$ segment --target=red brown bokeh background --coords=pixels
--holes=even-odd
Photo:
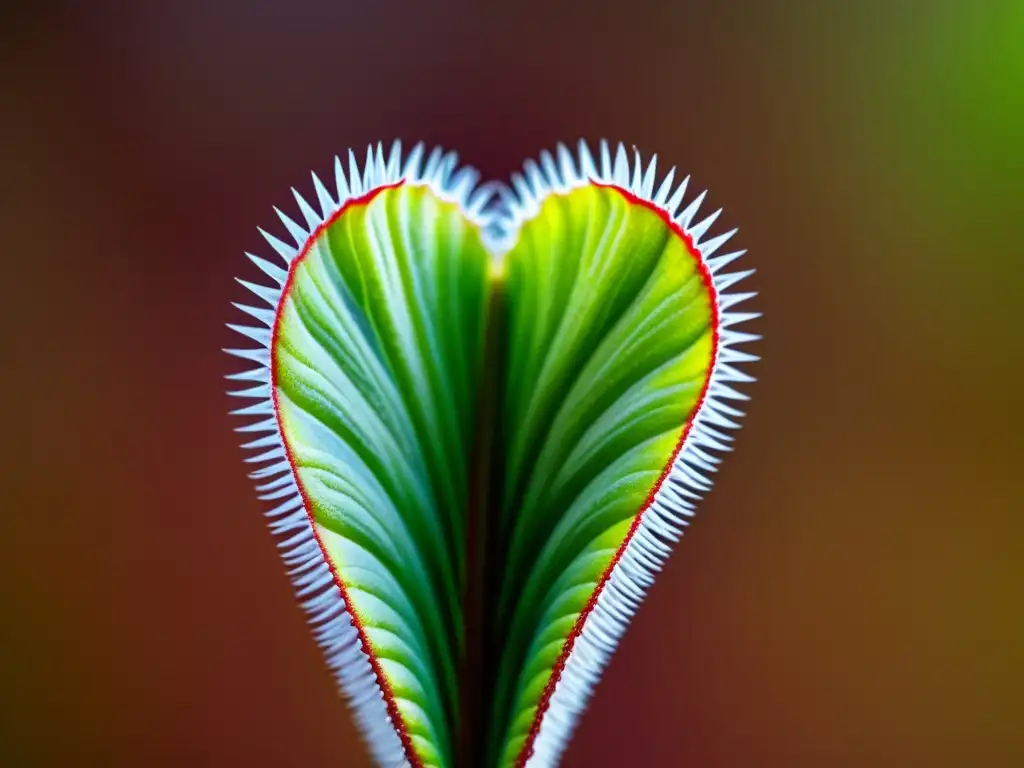
[[[567,755],[565,766],[1012,766],[1024,764],[1024,587],[1020,410],[1022,252],[1011,214],[1024,196],[1020,111],[976,112],[956,75],[972,50],[961,31],[985,4],[775,3],[455,2],[124,2],[11,4],[0,21],[3,270],[4,474],[0,761],[11,766],[366,766],[355,731],[297,611],[242,466],[223,389],[235,275],[253,275],[241,252],[265,249],[254,228],[274,224],[271,204],[290,206],[288,187],[310,192],[309,169],[327,175],[335,152],[394,137],[443,143],[491,177],[504,177],[539,150],[576,137],[622,139],[690,172],[747,249],[765,314],[750,415],[717,486],[627,635]],[[1010,57],[993,74],[1024,93],[1020,60]]]

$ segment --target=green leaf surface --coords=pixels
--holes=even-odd
[[[231,394],[257,401],[234,412],[258,419],[244,426],[261,497],[277,505],[267,513],[298,595],[378,764],[466,768],[555,764],[607,660],[713,472],[740,413],[723,401],[746,399],[729,384],[751,380],[733,365],[754,359],[734,346],[757,338],[730,327],[754,316],[730,308],[751,295],[722,293],[747,273],[720,273],[739,253],[711,257],[733,233],[705,238],[718,213],[694,224],[702,196],[677,214],[687,181],[673,189],[673,170],[654,192],[654,161],[646,169],[602,145],[599,168],[583,144],[575,161],[564,148],[513,177],[516,194],[488,209],[493,189],[474,187],[475,172],[455,169],[454,156],[415,148],[403,166],[398,145],[389,156],[371,150],[362,169],[350,153],[348,172],[336,161],[337,202],[314,176],[319,212],[296,194],[305,227],[280,214],[297,247],[266,235],[288,269],[250,257],[279,287],[243,283],[271,308],[237,306],[266,327],[232,326],[260,347],[227,351],[258,366],[230,377],[249,387]]]
[[[488,257],[477,232],[453,204],[440,201],[425,187],[402,186],[381,191],[368,203],[350,207],[319,235],[295,269],[281,309],[274,351],[278,409],[283,430],[321,540],[346,587],[352,610],[360,617],[368,644],[381,663],[400,712],[424,765],[450,765],[458,691],[456,673],[462,637],[468,458],[486,312]]]
[[[565,641],[674,451],[710,372],[712,340],[710,296],[695,258],[659,214],[628,199],[617,189],[592,186],[547,198],[538,216],[523,226],[518,242],[508,255],[509,355],[505,418],[508,429],[504,498],[501,509],[507,561],[498,607],[499,635],[506,638],[495,709],[502,764],[513,764]]]

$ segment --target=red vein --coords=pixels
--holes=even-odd
[[[644,515],[653,503],[663,484],[669,476],[676,460],[686,443],[694,422],[704,405],[718,351],[720,318],[717,295],[711,274],[692,238],[666,211],[652,202],[616,185],[591,181],[594,186],[616,190],[630,203],[642,206],[656,213],[677,236],[681,238],[689,253],[697,258],[699,274],[711,298],[712,346],[708,371],[696,404],[684,427],[679,439],[660,475],[634,519],[626,536],[599,580],[598,584],[574,625],[553,668],[539,703],[526,740],[516,762],[517,768],[523,768],[533,755],[535,744],[544,718],[573,649],[611,576],[638,530]]]
[[[271,394],[275,416],[281,432],[282,442],[291,472],[300,494],[316,543],[340,593],[358,636],[362,649],[367,656],[378,685],[383,694],[386,708],[394,728],[402,744],[405,756],[413,768],[422,768],[422,762],[415,751],[408,729],[400,713],[389,681],[372,647],[359,614],[349,597],[346,585],[328,554],[317,530],[313,515],[311,501],[299,475],[297,464],[282,425],[277,387],[276,351],[284,305],[289,296],[299,264],[305,259],[313,245],[326,229],[354,206],[368,204],[384,190],[400,187],[403,181],[382,185],[360,196],[347,200],[340,208],[313,231],[300,252],[290,265],[277,310],[272,331],[270,354],[270,372]]]

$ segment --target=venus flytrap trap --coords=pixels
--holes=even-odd
[[[302,224],[277,211],[292,243],[264,233],[280,262],[249,255],[270,283],[241,282],[259,298],[259,306],[235,305],[257,323],[230,326],[256,344],[226,351],[255,365],[230,377],[242,387],[231,394],[252,402],[239,409],[258,492],[299,600],[376,761],[382,766],[555,766],[609,657],[704,492],[743,414],[728,403],[747,399],[733,385],[753,380],[736,365],[758,359],[736,347],[759,338],[735,327],[758,315],[734,310],[753,294],[730,290],[751,271],[723,271],[744,252],[718,253],[736,231],[709,236],[719,211],[698,221],[703,192],[684,207],[688,179],[656,178],[656,163],[601,142],[596,161],[582,140],[575,155],[562,145],[512,176],[512,185],[484,184],[451,153],[370,149],[361,168],[351,151],[347,167],[336,158],[333,193],[314,175],[315,207],[294,192]]]

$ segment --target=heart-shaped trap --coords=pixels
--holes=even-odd
[[[314,176],[317,210],[295,193],[305,227],[278,212],[295,246],[264,233],[284,265],[249,256],[273,282],[272,287],[243,282],[267,307],[238,306],[260,325],[231,327],[258,345],[228,352],[257,366],[228,378],[247,383],[236,395],[255,402],[233,413],[256,418],[243,426],[260,498],[276,503],[267,514],[298,596],[376,759],[381,765],[454,766],[554,765],[558,760],[595,684],[636,608],[700,500],[742,414],[725,401],[748,399],[731,385],[753,380],[734,365],[757,359],[735,347],[758,337],[733,329],[756,314],[734,312],[734,305],[754,295],[726,291],[750,272],[722,272],[743,251],[717,255],[733,232],[707,237],[718,211],[695,224],[703,193],[679,212],[688,185],[671,171],[655,186],[656,165],[601,144],[597,163],[582,140],[576,158],[562,145],[504,185],[477,185],[478,175],[438,149],[425,158],[421,144],[403,162],[398,142],[388,155],[371,148],[361,170],[350,152],[348,174],[337,159],[334,195]]]

